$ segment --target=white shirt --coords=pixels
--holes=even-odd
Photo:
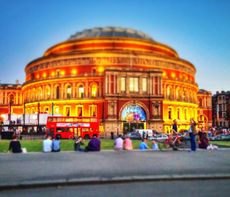
[[[51,152],[52,150],[52,140],[48,139],[47,139],[43,141],[43,152]]]

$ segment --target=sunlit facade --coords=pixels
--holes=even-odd
[[[114,132],[125,133],[136,128],[148,128],[164,132],[170,132],[173,119],[178,119],[179,129],[184,129],[188,128],[190,118],[198,119],[198,103],[197,99],[198,91],[198,86],[195,79],[196,69],[193,64],[180,58],[176,51],[167,45],[157,42],[147,35],[141,32],[131,29],[111,27],[88,29],[77,33],[72,36],[66,41],[57,44],[48,49],[43,56],[29,63],[25,68],[26,78],[25,82],[21,87],[21,91],[22,99],[18,103],[21,107],[23,113],[30,114],[38,113],[59,114],[70,116],[94,116],[100,119],[102,132],[108,134],[113,131]]]

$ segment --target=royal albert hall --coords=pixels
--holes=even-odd
[[[99,118],[101,131],[106,134],[113,132],[125,133],[136,128],[151,129],[163,132],[170,132],[173,119],[177,119],[180,130],[188,128],[190,118],[198,119],[198,110],[199,106],[197,101],[198,87],[195,77],[196,69],[194,65],[188,61],[180,58],[176,51],[167,45],[158,42],[146,34],[133,29],[116,27],[105,27],[98,28],[86,29],[73,35],[67,40],[51,47],[44,52],[43,56],[30,62],[25,68],[26,79],[21,88],[20,93],[22,98],[19,99],[20,95],[17,96],[19,100],[14,102],[21,106],[23,113],[28,114],[42,113],[55,114],[59,114],[67,116],[93,116]],[[208,124],[209,116],[206,121]]]

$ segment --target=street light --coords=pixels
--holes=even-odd
[[[8,118],[9,124],[11,121],[11,108],[13,103],[13,99],[11,98],[10,97],[9,106],[9,111]]]

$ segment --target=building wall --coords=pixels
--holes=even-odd
[[[220,92],[216,92],[216,94],[212,96],[213,114],[213,126],[216,127],[220,127],[224,128],[226,127],[230,127],[230,93],[229,91],[225,92],[226,91],[222,91]]]
[[[11,113],[18,113],[21,111],[27,114],[41,113],[58,114],[74,116],[95,116],[100,119],[103,130],[107,134],[112,131],[123,132],[127,126],[130,130],[136,127],[141,127],[148,128],[164,132],[171,132],[171,126],[174,119],[178,119],[178,123],[179,129],[188,129],[190,118],[198,119],[198,114],[202,113],[210,120],[209,108],[203,107],[199,112],[197,99],[198,87],[195,78],[196,69],[190,62],[180,59],[176,51],[165,45],[156,42],[130,38],[91,38],[93,39],[72,40],[57,44],[46,51],[42,57],[31,62],[25,67],[26,79],[20,90],[14,90],[15,100],[19,108]],[[142,110],[146,117],[145,121],[135,120],[122,120],[123,112],[128,107],[133,110]],[[0,92],[0,100],[6,105],[7,101],[6,97],[7,93]]]

